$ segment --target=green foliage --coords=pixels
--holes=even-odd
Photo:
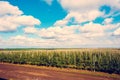
[[[59,50],[54,49],[56,50],[4,50],[0,51],[0,62],[5,62],[17,64],[26,64],[42,66],[50,66],[64,68],[71,68],[87,70],[95,71],[99,71],[111,73],[115,73],[120,74],[120,50],[116,49],[65,49]]]

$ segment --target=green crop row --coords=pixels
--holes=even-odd
[[[25,50],[11,51],[0,51],[0,62],[5,62],[17,64],[26,64],[42,66],[50,66],[64,68],[72,68],[86,70],[94,71],[98,71],[112,73],[120,74],[120,50],[104,50],[105,49],[101,50],[70,50],[31,50],[23,51]]]

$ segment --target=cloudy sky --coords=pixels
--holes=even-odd
[[[36,48],[92,48],[105,47],[116,48],[120,48],[120,0],[0,0],[0,48],[19,48],[23,47]]]

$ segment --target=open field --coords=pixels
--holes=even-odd
[[[82,70],[98,71],[101,72],[113,73],[120,74],[120,49],[112,49],[108,48],[104,49],[99,49],[95,48],[97,49],[24,49],[18,49],[0,50],[0,62],[4,62],[16,64],[27,64],[31,65],[46,66],[56,67],[63,68],[72,68]]]
[[[0,80],[7,80],[5,79],[14,80],[120,80],[120,49],[4,49],[6,50],[2,49],[0,51]],[[35,66],[30,66],[33,65]]]
[[[55,68],[49,67],[42,67],[34,66],[26,65],[12,64],[4,63],[0,63],[0,76],[1,80],[6,80],[4,79],[9,80],[120,80],[120,76],[116,74],[112,74],[97,72],[86,71],[82,70],[66,69]]]

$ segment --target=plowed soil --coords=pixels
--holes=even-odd
[[[57,70],[50,69],[48,68],[49,69],[34,67],[24,66],[9,64],[0,63],[0,80],[120,80],[120,78],[115,78],[104,76],[97,76],[90,74],[82,74],[78,72],[69,72],[71,71],[67,72],[69,71]],[[93,74],[95,73],[93,72],[92,72]]]

